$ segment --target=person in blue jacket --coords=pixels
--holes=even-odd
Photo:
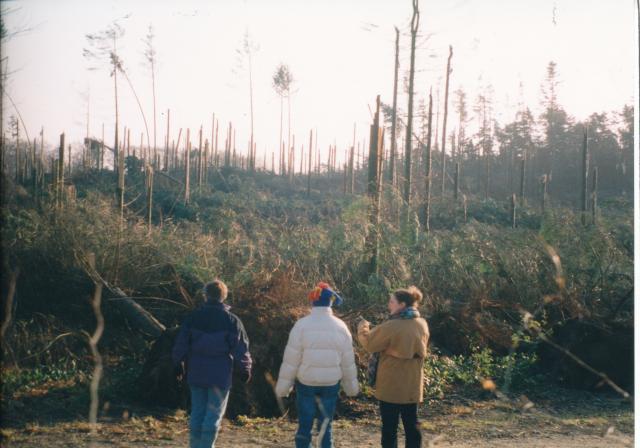
[[[224,303],[228,292],[227,286],[221,280],[215,280],[206,284],[203,289],[205,303],[189,314],[183,322],[173,347],[172,358],[176,367],[184,366],[186,373],[186,380],[190,387],[191,395],[191,412],[189,424],[190,434],[189,442],[191,448],[214,448],[221,421],[226,409],[234,368],[239,370],[241,378],[246,383],[250,382],[252,361],[249,350],[248,336],[240,319],[229,311],[230,307]]]

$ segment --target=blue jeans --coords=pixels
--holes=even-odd
[[[317,416],[317,428],[319,435],[322,436],[321,448],[332,448],[332,423],[340,387],[340,383],[332,386],[308,386],[296,381],[296,402],[299,424],[295,439],[295,444],[296,448],[311,448],[311,433],[314,421]]]
[[[207,388],[194,386],[190,386],[191,392],[191,412],[189,424],[190,432],[190,448],[210,448],[214,447],[221,421],[226,409],[229,393],[229,389],[222,389],[215,387]]]

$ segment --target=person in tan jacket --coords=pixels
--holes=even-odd
[[[380,354],[375,379],[375,396],[379,401],[382,424],[382,448],[397,448],[397,432],[399,420],[401,416],[406,436],[406,448],[421,447],[421,435],[417,414],[418,404],[423,401],[423,366],[427,351],[429,336],[428,325],[417,310],[417,305],[422,301],[422,294],[415,286],[397,290],[389,297],[388,308],[391,315],[388,320],[371,330],[369,321],[363,320],[358,325],[358,339],[367,352]]]

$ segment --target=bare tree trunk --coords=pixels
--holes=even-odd
[[[441,187],[441,192],[443,196],[445,191],[446,171],[446,153],[445,149],[446,141],[446,133],[448,110],[448,101],[449,87],[450,75],[452,71],[451,66],[451,61],[453,53],[452,47],[450,44],[449,49],[449,54],[447,62],[447,66],[445,86],[444,112],[443,117],[442,141],[441,150],[442,154],[441,171],[442,182]]]
[[[429,95],[428,118],[427,140],[426,144],[425,167],[425,197],[424,220],[424,227],[427,234],[430,230],[431,193],[432,179],[432,150],[431,146],[432,136],[432,116],[433,102],[432,93],[430,89]]]
[[[118,199],[119,203],[118,203],[120,215],[120,219],[123,220],[124,208],[124,193],[125,183],[124,160],[124,147],[117,152],[115,156],[118,162],[118,184],[117,191]]]
[[[286,169],[286,165],[285,161],[286,153],[284,141],[282,141],[280,148],[281,159],[280,162],[280,175],[283,176],[283,177],[287,175]]]
[[[227,167],[230,165],[231,159],[230,161],[231,147],[231,146],[232,124],[230,122],[229,125],[226,142],[225,147],[225,161],[224,166]]]
[[[4,176],[5,174],[5,163],[6,145],[6,141],[5,136],[3,131],[1,136],[0,134],[0,176]],[[0,110],[3,108],[0,104]],[[1,87],[0,89],[0,95],[1,93]],[[2,114],[0,111],[0,117]]]
[[[92,355],[94,359],[94,369],[90,386],[90,401],[89,420],[91,427],[91,434],[93,438],[97,435],[97,421],[99,405],[99,384],[102,378],[103,368],[102,357],[98,349],[98,343],[104,331],[104,318],[101,310],[102,288],[102,284],[98,282],[94,282],[94,292],[91,304],[96,320],[96,328],[93,334],[88,339]],[[89,254],[89,264],[95,269],[95,254]]]
[[[31,168],[31,179],[33,190],[33,196],[37,203],[39,201],[38,186],[38,175],[37,156],[36,152],[37,144],[37,139],[34,137],[32,151],[32,156],[33,162]]]
[[[409,79],[408,104],[408,113],[406,129],[404,172],[405,176],[404,183],[404,205],[406,209],[405,218],[407,223],[409,218],[411,189],[411,173],[412,169],[411,160],[413,132],[412,133],[413,115],[414,85],[415,65],[415,54],[416,40],[419,23],[419,19],[418,0],[412,0],[413,12],[411,23],[411,49]]]
[[[304,163],[305,157],[304,148],[302,144],[301,148],[300,167],[300,175],[302,176],[304,173]]]
[[[585,225],[587,221],[588,203],[588,161],[589,163],[588,157],[587,134],[587,129],[585,128],[584,132],[582,152],[582,158],[581,181],[582,181],[581,196],[582,222]]]
[[[292,138],[292,144],[290,148],[289,149],[289,157],[290,157],[288,169],[289,175],[289,183],[291,184],[293,183],[295,172],[294,174],[295,168],[295,135],[293,135]]]
[[[68,162],[67,171],[69,179],[71,178],[72,172],[72,148],[70,144],[68,146]],[[25,169],[26,167],[26,158],[25,160]],[[26,149],[28,152],[28,145]],[[26,144],[29,144],[28,140]],[[27,175],[23,176],[26,177],[26,176]]]
[[[282,135],[283,131],[283,97],[281,94],[280,98],[281,102],[280,103],[281,108],[280,119],[280,125],[279,142],[278,146],[280,151],[279,164],[279,172],[281,175],[284,171],[284,162],[283,139]]]
[[[63,198],[64,174],[64,155],[65,139],[65,135],[63,132],[60,136],[60,140],[59,153],[57,173],[56,180],[57,180],[56,187],[56,204],[58,208],[61,206]]]
[[[99,165],[99,169],[100,171],[104,169],[104,151],[105,147],[104,146],[105,136],[104,127],[104,123],[102,123],[102,132],[101,137],[102,137],[101,141],[99,159],[98,161]]]
[[[199,140],[198,153],[197,172],[197,176],[198,188],[202,188],[203,170],[203,159],[202,136],[202,127],[201,125],[199,132]]]
[[[248,53],[249,70],[250,104],[250,124],[251,128],[250,141],[250,152],[251,156],[250,167],[250,171],[253,172],[255,171],[255,163],[253,155],[254,147],[254,121],[253,98],[252,73],[252,65],[251,50],[249,50]]]
[[[120,254],[124,224],[124,190],[125,186],[124,169],[124,148],[117,150],[114,147],[114,165],[118,165],[118,181],[116,190],[116,194],[118,199],[119,216],[118,225],[118,234],[115,258],[114,267],[114,283],[117,283],[118,279]]]
[[[116,64],[116,58],[112,57],[113,70],[114,86],[115,108],[115,125],[114,148],[114,171],[116,168],[118,155],[119,153],[119,120],[118,97],[118,93],[117,78],[118,68]],[[116,39],[114,36],[113,43],[113,51],[116,55]]]
[[[147,169],[146,183],[147,191],[147,212],[148,230],[150,234],[152,227],[153,188],[154,176],[154,171],[152,167],[148,166]]]
[[[318,132],[316,127],[316,129],[314,141],[314,146],[316,149],[316,173],[319,177],[320,171],[320,152],[318,149]]]
[[[170,130],[170,109],[167,109],[167,119],[166,140],[165,144],[164,165],[164,171],[168,173],[169,167],[169,152]],[[155,122],[155,118],[154,116],[154,120]]]
[[[16,291],[17,279],[19,275],[19,267],[14,270],[10,270],[8,273],[8,287],[6,300],[4,302],[4,315],[0,330],[0,342],[4,348],[6,340],[5,336],[13,318],[15,293]]]
[[[233,131],[232,148],[233,148],[232,165],[237,168],[238,165],[237,160],[236,141],[236,130],[234,127]]]
[[[381,161],[382,163],[381,144],[383,139],[379,124],[380,104],[380,96],[378,95],[376,101],[376,112],[374,117],[374,121],[370,129],[370,141],[368,171],[367,194],[370,202],[369,207],[369,228],[366,239],[367,253],[370,257],[369,261],[368,270],[369,274],[376,274],[378,270],[379,244],[380,209],[381,177]]]
[[[517,224],[516,219],[516,212],[517,204],[516,197],[515,193],[512,193],[511,198],[511,220],[512,228],[516,228]]]
[[[204,151],[203,172],[203,181],[206,186],[207,183],[207,178],[209,162],[209,141],[210,140],[206,139],[204,145]]]
[[[523,156],[521,161],[520,178],[520,198],[521,206],[524,207],[526,203],[525,191],[526,179],[526,150],[523,150]]]
[[[152,58],[151,61],[152,87],[153,101],[153,125],[154,143],[153,147],[154,161],[156,160],[157,154],[157,130],[156,107],[156,101],[155,78],[155,66],[154,61]],[[153,167],[157,169],[159,168],[157,165]],[[167,142],[168,140],[168,132],[167,134]]]
[[[176,171],[179,167],[179,160],[178,155],[181,138],[182,132],[182,127],[181,129],[180,127],[178,136],[177,141],[173,149],[173,156],[172,154],[173,160],[173,167]]]
[[[87,103],[86,126],[86,131],[85,148],[84,146],[85,153],[83,156],[83,168],[86,172],[87,168],[87,161],[90,169],[91,163],[89,159],[88,160],[90,146],[90,142],[88,140],[90,137],[90,91],[88,92]]]
[[[542,182],[541,180],[542,186],[541,208],[542,213],[544,214],[546,206],[547,198],[548,180],[548,176],[549,175],[545,174],[542,177]]]
[[[19,126],[17,126],[16,129],[16,136],[15,157],[15,180],[16,184],[20,183],[20,159],[19,130]]]
[[[485,150],[485,200],[489,199],[490,177],[490,155],[487,150],[486,152]]]
[[[348,190],[349,194],[353,195],[354,191],[354,183],[355,179],[354,172],[354,146],[350,146],[349,156],[348,169],[349,173]]]
[[[290,93],[289,91],[287,96],[288,102],[288,134],[287,145],[287,149],[290,153],[291,149],[291,110],[290,97]],[[286,172],[288,167],[289,174],[291,170],[291,167],[289,163],[289,166],[284,168]]]
[[[397,143],[396,139],[397,117],[397,93],[398,83],[399,61],[399,28],[394,27],[396,33],[395,48],[394,77],[392,116],[391,138],[391,142],[389,164],[389,182],[392,188],[395,189],[397,181],[396,174],[396,149]]]
[[[464,217],[464,221],[466,224],[468,220],[467,207],[467,198],[466,194],[464,194],[462,195],[463,201],[463,209]]]
[[[454,200],[457,202],[459,194],[460,171],[460,163],[456,161],[455,168],[454,189]]]
[[[185,176],[184,174],[185,182],[184,203],[189,205],[190,199],[190,155],[191,149],[190,134],[190,129],[187,129],[185,147]]]
[[[312,149],[313,139],[313,130],[310,130],[309,150],[308,167],[307,191],[307,195],[310,196],[311,188],[311,179],[312,167],[313,153]]]
[[[39,176],[40,186],[40,190],[44,192],[45,186],[45,172],[44,145],[44,129],[42,126],[40,134],[41,139],[40,140],[40,171]]]
[[[598,167],[594,167],[592,177],[592,189],[591,193],[592,209],[592,223],[595,225],[597,222],[597,200],[598,178]]]
[[[219,121],[216,121],[215,132],[215,147],[214,151],[215,155],[215,164],[217,168],[219,166],[219,162],[218,143]]]
[[[148,155],[154,167],[157,165],[157,157],[155,146],[155,142],[153,151],[151,151],[150,144],[150,140],[149,129],[145,114],[142,105],[130,79],[128,76],[126,71],[122,70],[122,74],[123,74],[133,94],[139,108],[143,121],[145,128],[147,139]],[[154,108],[154,115],[155,113],[155,106]]]

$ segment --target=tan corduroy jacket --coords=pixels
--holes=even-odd
[[[367,351],[371,353],[381,352],[376,378],[375,391],[376,398],[382,401],[397,404],[419,403],[423,401],[423,366],[426,355],[429,336],[429,330],[426,322],[422,317],[413,319],[395,319],[387,321],[370,330],[368,322],[364,321],[358,325],[358,340]]]

